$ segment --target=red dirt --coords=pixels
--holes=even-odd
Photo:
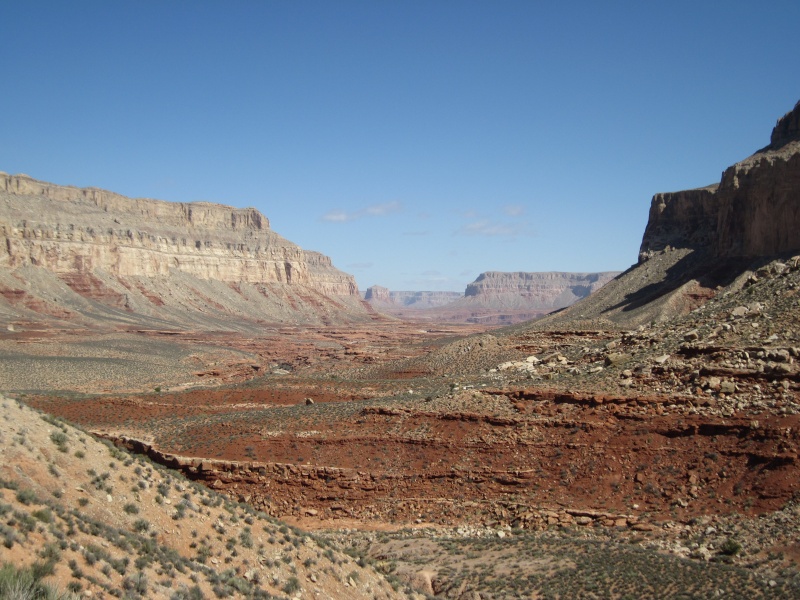
[[[192,333],[170,336],[183,344],[216,344],[260,356],[258,364],[227,364],[197,372],[198,381],[239,381],[234,386],[173,392],[76,398],[28,397],[26,402],[114,439],[131,438],[147,442],[136,447],[204,482],[276,516],[327,520],[339,517],[374,522],[397,523],[427,522],[504,524],[532,528],[553,524],[548,512],[590,511],[599,524],[639,526],[642,520],[689,521],[701,514],[759,514],[780,508],[800,492],[800,415],[764,412],[756,417],[730,416],[695,406],[710,401],[680,394],[610,393],[533,388],[511,383],[500,389],[453,390],[449,380],[430,376],[423,368],[388,367],[388,360],[422,354],[456,330],[443,326],[437,334],[422,333],[419,324],[375,324],[358,328],[280,328],[256,338]],[[535,341],[517,343],[527,353],[574,343],[581,335],[555,332]],[[346,368],[368,364],[387,365],[382,379],[343,378]],[[381,401],[384,397],[403,393],[404,401]],[[288,375],[270,374],[275,365],[292,372]],[[427,388],[431,396],[408,390]],[[653,378],[667,376],[654,367]],[[149,331],[145,335],[160,336],[167,332]]]
[[[680,413],[681,399],[662,396],[631,398],[537,390],[487,391],[482,395],[508,405],[503,416],[481,413],[363,405],[352,417],[305,406],[304,398],[313,397],[315,403],[346,402],[360,397],[345,391],[325,391],[319,387],[273,388],[257,386],[251,389],[204,390],[139,397],[111,397],[71,401],[37,398],[32,405],[113,435],[154,435],[157,448],[166,454],[214,459],[214,467],[198,470],[193,462],[185,469],[187,474],[277,516],[313,514],[325,520],[339,516],[410,523],[417,519],[450,524],[466,521],[532,527],[545,524],[530,507],[567,507],[627,516],[631,525],[643,517],[687,521],[699,514],[738,512],[756,514],[777,509],[797,493],[798,470],[797,453],[800,416],[762,417],[757,427],[743,419],[716,419]],[[274,425],[269,408],[299,404],[290,420]]]

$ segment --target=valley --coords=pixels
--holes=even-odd
[[[737,597],[794,598],[800,593],[800,250],[798,105],[777,123],[769,145],[723,172],[719,185],[654,196],[637,263],[620,274],[486,273],[472,289],[483,305],[420,292],[421,309],[404,306],[417,296],[376,287],[363,299],[352,277],[334,268],[327,256],[302,250],[270,230],[268,220],[255,210],[124,198],[106,191],[49,185],[21,176],[2,176],[4,254],[0,254],[0,376],[7,424],[26,418],[24,430],[8,430],[4,450],[28,470],[4,467],[10,491],[29,484],[64,495],[56,472],[81,473],[74,454],[54,460],[45,440],[89,436],[103,458],[102,439],[118,460],[158,465],[215,505],[226,502],[271,523],[284,522],[316,537],[286,543],[336,547],[358,565],[317,550],[302,553],[304,571],[286,571],[263,551],[242,563],[220,532],[211,557],[238,565],[229,577],[277,574],[270,587],[298,599],[323,594],[312,566],[323,559],[328,597],[347,597],[344,587],[386,597],[475,599],[531,597]],[[147,500],[162,524],[152,537],[185,549],[185,532],[163,525],[163,495]],[[70,576],[98,595],[112,589],[75,574]],[[31,408],[65,434],[41,429]],[[530,310],[549,312],[536,320],[516,322]],[[263,525],[275,545],[275,525]],[[211,568],[204,590],[216,583]]]

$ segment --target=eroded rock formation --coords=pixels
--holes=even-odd
[[[726,169],[719,184],[693,190],[656,194],[652,200],[648,223],[641,246],[639,258],[641,263],[657,252],[670,248],[686,248],[707,251],[720,258],[768,256],[800,249],[800,102],[795,108],[779,120],[772,133],[770,144],[750,157]]]
[[[604,285],[616,276],[619,272],[583,273],[551,272],[487,272],[481,274],[476,280],[468,285],[465,291],[465,302],[478,303],[496,308],[513,309],[535,309],[547,312],[565,307],[589,295]]]
[[[406,308],[427,309],[444,306],[463,297],[463,294],[457,292],[435,291],[391,291],[387,288],[375,285],[367,289],[365,295],[365,300],[382,306],[382,304]]]
[[[0,265],[3,269],[3,297],[13,303],[27,297],[27,308],[33,308],[31,297],[52,305],[52,295],[63,296],[59,281],[81,297],[132,312],[170,319],[159,307],[179,307],[197,312],[233,312],[247,318],[284,321],[304,312],[303,319],[321,319],[302,307],[329,309],[327,318],[342,319],[365,316],[354,277],[333,267],[330,258],[317,252],[304,250],[269,229],[269,220],[254,208],[240,209],[206,202],[176,203],[146,199],[132,199],[105,190],[52,185],[25,176],[0,173]],[[228,303],[210,288],[221,284],[243,298]],[[195,300],[202,299],[205,306],[199,306]],[[36,277],[24,274],[36,270]]]
[[[652,199],[648,222],[641,244],[638,262],[598,293],[556,315],[549,316],[535,325],[540,328],[571,326],[595,328],[613,326],[630,328],[670,319],[692,311],[716,295],[719,290],[738,281],[740,285],[778,254],[791,259],[800,249],[800,102],[792,110],[780,119],[772,132],[771,143],[748,158],[726,169],[719,184],[680,192],[656,194]]]

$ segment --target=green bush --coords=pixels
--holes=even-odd
[[[736,541],[729,537],[726,541],[721,544],[720,549],[720,553],[727,556],[735,556],[741,551],[742,547],[740,543]]]
[[[17,568],[14,564],[4,563],[0,571],[0,598],[25,598],[47,600],[66,600],[74,597],[69,594],[61,594],[41,582],[41,578],[52,573],[52,565],[37,563],[36,568]]]
[[[300,590],[300,584],[298,578],[294,576],[290,576],[287,582],[283,587],[282,591],[287,594],[292,594]]]
[[[27,505],[33,502],[37,501],[37,495],[31,490],[28,489],[24,490],[20,490],[16,495],[16,499],[23,504]]]

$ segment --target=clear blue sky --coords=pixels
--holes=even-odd
[[[130,196],[180,201],[203,200],[262,210],[278,233],[303,247],[329,254],[337,267],[355,275],[361,290],[376,283],[397,290],[461,290],[482,271],[620,271],[635,262],[652,194],[716,183],[723,169],[768,143],[773,123],[800,99],[800,2],[672,2],[350,1],[8,1],[0,3],[0,170],[61,184],[101,187]]]

